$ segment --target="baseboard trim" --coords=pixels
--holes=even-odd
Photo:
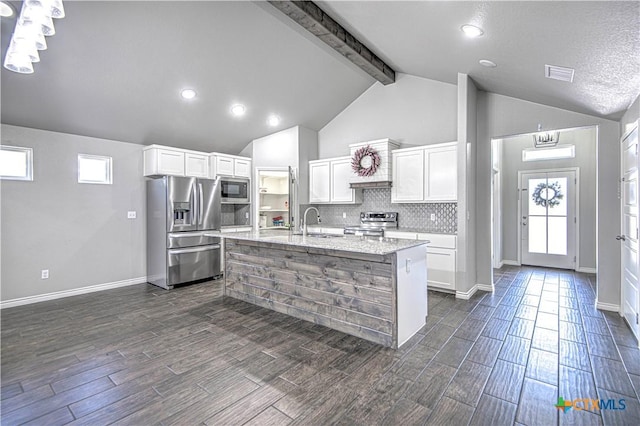
[[[504,265],[515,266],[521,266],[521,265],[518,261],[508,260],[502,260],[502,264]]]
[[[597,273],[597,269],[595,268],[583,267],[579,267],[575,269],[576,272],[592,274],[596,274]]]
[[[616,312],[620,313],[620,305],[613,304],[601,302],[596,301],[595,307],[600,310],[602,310]]]
[[[472,288],[466,292],[458,291],[456,291],[455,295],[456,299],[460,299],[467,300],[471,298],[477,291],[479,286],[475,285]]]
[[[497,266],[493,266],[494,269],[499,269],[503,267],[504,265],[504,261],[500,261]]]
[[[0,301],[0,309],[2,309],[30,304],[84,294],[133,285],[147,282],[147,276],[118,281],[100,284],[91,286],[45,294],[25,297],[4,301]]]
[[[475,286],[477,286],[478,290],[488,292],[493,292],[494,290],[494,288],[492,284],[479,284],[479,283]]]

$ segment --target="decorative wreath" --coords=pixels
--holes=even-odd
[[[544,183],[538,184],[532,195],[532,198],[536,205],[544,207],[554,207],[558,205],[564,196],[561,191],[561,187],[558,181],[550,184]]]
[[[357,150],[354,154],[351,160],[351,166],[353,171],[359,176],[366,177],[374,175],[381,163],[381,158],[377,151],[377,150],[368,145]]]

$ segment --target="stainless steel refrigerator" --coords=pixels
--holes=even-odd
[[[219,179],[202,179],[183,177],[167,176],[147,181],[147,282],[171,290],[175,285],[218,277],[221,275],[220,256],[220,237],[206,236],[207,231],[219,230],[221,223],[221,200]]]

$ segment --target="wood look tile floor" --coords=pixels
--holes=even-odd
[[[479,292],[469,301],[457,300],[451,295],[429,291],[429,312],[427,324],[411,341],[397,351],[220,295],[220,284],[198,284],[167,291],[146,284],[1,310],[1,424],[6,425],[106,424],[309,425],[339,424],[384,425],[472,425],[640,424],[640,353],[635,339],[618,314],[594,310],[594,276],[553,270],[508,267],[495,271],[496,293]],[[554,407],[558,398],[625,399],[626,410],[570,410],[564,414]]]

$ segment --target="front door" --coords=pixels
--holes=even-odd
[[[521,173],[520,191],[521,205],[521,215],[520,219],[522,264],[529,265],[569,269],[575,269],[576,211],[576,171],[560,171]]]
[[[638,218],[639,214],[638,203],[638,128],[636,127],[629,135],[622,140],[621,154],[622,186],[621,191],[622,233],[618,238],[622,244],[621,252],[622,266],[622,294],[623,314],[630,327],[636,336],[640,338],[640,327],[638,323],[639,300],[638,281]]]

